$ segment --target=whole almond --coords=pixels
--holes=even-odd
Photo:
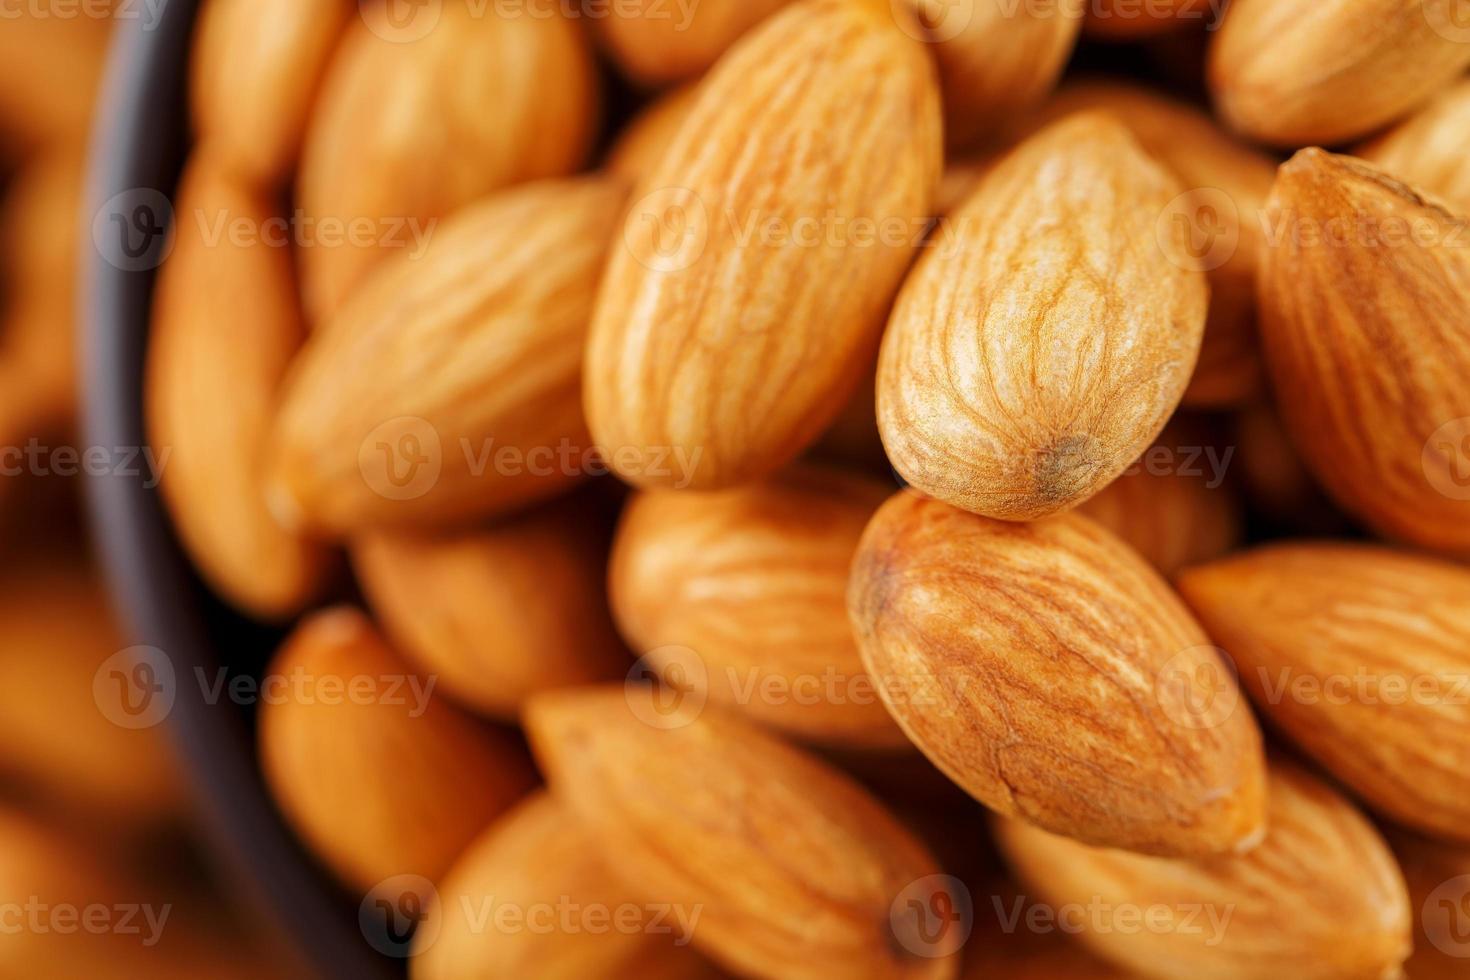
[[[1234,658],[1242,682],[1265,717],[1370,805],[1409,826],[1470,842],[1470,570],[1450,563],[1367,545],[1343,543],[1305,543],[1268,546],[1187,571],[1179,577],[1179,587],[1217,642]]]
[[[904,490],[873,517],[854,562],[848,606],[864,662],[898,723],[930,760],[977,799],[994,810],[1085,841],[1161,854],[1207,855],[1249,846],[1263,833],[1264,771],[1260,733],[1204,632],[1159,575],[1112,534],[1075,513],[1024,525],[985,519]]]
[[[588,351],[586,389],[588,424],[621,478],[641,486],[723,487],[767,475],[795,457],[821,434],[846,402],[875,347],[884,314],[926,223],[940,169],[941,139],[937,84],[923,47],[898,29],[886,4],[840,0],[804,0],[770,19],[731,50],[700,85],[700,95],[660,166],[644,179],[604,279]],[[689,473],[665,465],[672,453],[696,461]]]
[[[718,702],[732,705],[752,718],[803,739],[842,745],[908,747],[907,739],[890,718],[863,667],[846,615],[845,600],[850,565],[867,521],[892,491],[879,481],[826,468],[798,466],[766,480],[718,492],[642,491],[629,502],[619,526],[609,576],[610,597],[622,634],[652,668]]]
[[[951,145],[966,146],[988,136],[998,122],[1034,106],[1052,89],[1067,63],[1078,36],[1085,7],[1083,0],[1060,0],[1048,3],[1013,3],[1008,0],[978,0],[956,5],[943,0],[907,0],[914,10],[924,39],[931,43],[944,97],[946,139]]]
[[[0,151],[6,158],[57,144],[80,143],[87,139],[109,45],[111,17],[77,16],[75,8],[64,9],[34,3],[8,8],[0,35]]]
[[[154,297],[145,386],[149,439],[160,467],[162,493],[182,542],[208,583],[226,600],[260,618],[281,619],[297,613],[320,594],[332,570],[331,555],[324,547],[280,526],[267,507],[260,462],[265,455],[280,382],[304,337],[289,249],[268,239],[267,224],[279,218],[261,193],[250,189],[207,152],[193,156],[176,199],[173,249],[160,272]]]
[[[655,169],[665,156],[696,101],[698,89],[697,83],[691,82],[661,95],[646,106],[620,133],[607,155],[606,169],[636,181]]]
[[[1338,143],[1365,135],[1407,113],[1454,80],[1470,63],[1470,47],[1463,27],[1455,23],[1454,4],[1441,0],[1233,0],[1209,50],[1209,80],[1217,109],[1227,124],[1255,140],[1285,146]]]
[[[1410,187],[1360,161],[1309,148],[1281,167],[1265,220],[1276,243],[1267,250],[1260,283],[1262,337],[1282,419],[1307,464],[1337,503],[1377,532],[1427,548],[1459,554],[1470,552],[1470,390],[1463,382],[1470,373],[1470,240],[1470,223]]]
[[[452,533],[377,532],[354,541],[351,551],[358,580],[387,633],[407,656],[439,678],[440,690],[481,713],[514,722],[524,701],[538,690],[621,678],[633,663],[614,630],[606,599],[607,537],[600,514],[584,492],[481,529]]]
[[[595,65],[581,26],[550,0],[525,0],[512,9],[465,0],[445,0],[397,25],[390,4],[366,5],[351,23],[328,68],[306,132],[297,191],[300,206],[315,232],[311,247],[302,248],[303,284],[309,318],[313,325],[333,317],[370,268],[390,256],[419,247],[435,233],[436,221],[497,188],[533,179],[569,174],[582,164],[598,125]]]
[[[790,0],[698,0],[692,3],[679,3],[668,0],[626,0],[612,5],[608,15],[594,20],[601,40],[620,69],[631,78],[644,86],[657,86],[697,76],[711,66],[740,37],[790,2]]]
[[[200,6],[191,56],[190,96],[195,133],[219,159],[247,178],[271,187],[285,180],[296,165],[307,120],[319,83],[349,16],[357,12],[351,0],[208,0]]]
[[[1212,22],[1211,13],[1218,0],[1092,0],[1086,5],[1087,13],[1084,28],[1089,36],[1111,40],[1132,40],[1149,37],[1180,29],[1188,25],[1198,26]]]
[[[950,919],[931,923],[924,909],[954,909],[955,895],[921,844],[867,792],[838,771],[711,704],[701,711],[662,712],[659,697],[643,686],[546,693],[533,700],[525,717],[532,746],[553,790],[595,834],[605,859],[645,900],[703,909],[694,945],[740,976],[796,979],[840,976],[856,978],[953,978],[960,931]]]
[[[966,204],[948,218],[952,239],[922,256],[903,286],[883,341],[878,380],[878,419],[886,449],[897,471],[914,487],[964,509],[1009,520],[1030,520],[1074,507],[1106,486],[1152,442],[1175,409],[1193,372],[1204,327],[1209,292],[1203,274],[1177,259],[1184,231],[1171,225],[1161,237],[1157,220],[1182,190],[1177,180],[1145,154],[1123,125],[1105,114],[1083,113],[1056,124],[1028,140],[991,170]]]
[[[1470,80],[1462,80],[1442,92],[1415,113],[1385,133],[1359,147],[1354,153],[1396,178],[1444,197],[1461,213],[1470,213],[1470,169],[1464,165],[1470,149]]]
[[[1382,838],[1364,816],[1326,784],[1291,764],[1273,761],[1269,782],[1269,834],[1249,854],[1198,860],[1170,859],[1089,846],[1013,820],[998,820],[994,829],[1005,859],[1035,895],[1055,910],[1080,905],[1101,912],[1083,917],[1079,940],[1139,976],[1169,980],[1187,976],[1203,980],[1333,980],[1395,977],[1410,951],[1410,911],[1401,874]]]
[[[1465,930],[1466,915],[1470,915],[1470,846],[1436,841],[1400,831],[1389,831],[1388,838],[1407,882],[1412,912],[1417,916],[1418,929],[1414,937],[1414,953],[1406,965],[1408,976],[1415,980],[1463,980],[1467,955],[1470,951],[1470,937]]]
[[[259,749],[267,785],[286,818],[311,849],[346,885],[365,894],[389,878],[410,874],[436,881],[461,851],[488,824],[530,788],[533,777],[523,753],[507,734],[480,724],[444,701],[433,689],[431,677],[417,674],[388,648],[367,618],[353,608],[337,607],[313,614],[298,626],[270,664],[262,684],[258,726]]]
[[[633,976],[655,980],[713,979],[716,972],[688,947],[701,910],[647,906],[606,868],[597,838],[562,804],[540,790],[500,818],[468,847],[437,888],[438,898],[417,933],[420,944],[409,961],[412,980],[485,980],[533,976],[541,980],[618,980]],[[499,930],[493,917],[497,909],[514,909],[526,918]],[[480,910],[490,910],[492,919],[481,919]],[[632,909],[640,918],[631,922]]]
[[[337,535],[390,525],[441,526],[504,513],[565,491],[598,468],[591,454],[580,397],[583,347],[597,284],[627,193],[621,179],[591,177],[534,183],[502,192],[458,213],[439,228],[422,256],[401,255],[381,269],[336,320],[314,333],[288,378],[270,452],[273,509],[285,520]]]

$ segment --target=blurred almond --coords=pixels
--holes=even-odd
[[[203,153],[192,157],[176,199],[173,247],[159,274],[154,299],[144,388],[150,444],[158,461],[163,496],[184,545],[209,584],[229,602],[263,619],[282,619],[297,613],[320,594],[332,569],[329,551],[280,526],[267,508],[261,462],[269,453],[268,432],[275,412],[278,387],[304,336],[288,246],[270,239],[269,223],[281,220],[264,198]]]
[[[1367,545],[1344,543],[1304,543],[1268,546],[1181,573],[1178,585],[1215,639],[1233,656],[1242,682],[1263,715],[1313,758],[1377,809],[1410,827],[1470,842],[1470,570],[1454,564]]]
[[[476,722],[445,702],[433,688],[433,676],[418,674],[389,650],[367,618],[352,608],[338,607],[311,615],[297,627],[270,665],[262,683],[257,738],[267,785],[289,822],[317,856],[349,887],[365,894],[389,878],[413,874],[436,882],[456,857],[491,821],[532,787],[533,775],[522,751],[507,734]]]
[[[533,747],[554,792],[592,831],[606,860],[644,899],[702,911],[693,944],[741,976],[795,980],[840,976],[856,978],[954,977],[961,932],[957,920],[930,916],[930,910],[954,909],[952,886],[919,842],[864,790],[841,773],[711,704],[701,712],[660,713],[659,697],[640,685],[540,695],[527,710],[526,722]]]
[[[583,347],[598,281],[627,193],[617,178],[591,177],[536,183],[505,191],[458,213],[438,230],[422,255],[404,254],[385,265],[340,316],[313,334],[288,379],[271,449],[272,507],[285,522],[339,535],[392,525],[439,526],[500,515],[566,491],[598,468],[587,435],[581,400]]]
[[[863,660],[893,714],[908,735],[938,767],[989,808],[1089,842],[1161,854],[1206,855],[1250,846],[1263,834],[1264,776],[1260,733],[1204,632],[1159,575],[1113,535],[1082,516],[1066,515],[1025,525],[989,520],[906,491],[887,502],[870,523],[854,563],[848,604]]]
[[[1269,783],[1269,835],[1249,854],[1197,860],[1161,858],[1085,845],[1013,820],[997,820],[995,830],[1004,856],[1033,894],[1055,910],[1079,904],[1097,913],[1084,915],[1078,938],[1099,954],[1142,976],[1170,980],[1186,976],[1203,980],[1334,980],[1396,977],[1410,950],[1411,917],[1403,879],[1388,848],[1372,825],[1347,801],[1319,779],[1289,763],[1273,760]]]
[[[72,6],[72,16],[59,16],[66,10],[35,2],[8,6],[0,36],[0,152],[21,153],[60,143],[79,143],[88,137],[113,23],[112,16],[83,15]],[[107,9],[92,3],[92,11]]]
[[[621,132],[607,154],[606,169],[635,181],[656,169],[665,156],[697,99],[698,85],[690,82],[659,96],[643,108]]]
[[[1209,81],[1219,113],[1230,126],[1254,140],[1284,146],[1329,145],[1360,137],[1410,112],[1453,81],[1470,63],[1470,37],[1456,19],[1455,0],[1233,0],[1209,50]]]
[[[1354,153],[1396,178],[1427,190],[1448,200],[1460,213],[1470,213],[1470,169],[1465,165],[1470,149],[1470,78],[1448,87],[1418,111],[1387,132],[1360,146]]]
[[[205,0],[199,11],[191,57],[191,106],[195,132],[223,162],[247,178],[271,186],[285,180],[296,165],[311,106],[326,65],[356,4],[345,0]]]
[[[657,86],[693,77],[710,67],[741,36],[787,4],[786,0],[621,0],[594,21],[603,44],[619,68],[634,81],[646,86]]]
[[[619,980],[635,976],[652,980],[714,979],[715,971],[688,946],[703,910],[642,903],[634,891],[606,870],[598,840],[565,806],[539,791],[497,821],[462,854],[438,888],[438,900],[418,934],[428,938],[409,961],[412,980],[498,980],[509,977],[535,977],[539,980]]]
[[[844,607],[849,570],[865,525],[892,490],[879,481],[830,469],[802,465],[766,480],[718,492],[642,491],[630,501],[621,520],[609,574],[609,587],[615,615],[626,640],[668,679],[798,738],[841,745],[908,747],[908,741],[889,716],[862,665]]]
[[[1236,418],[1235,432],[1242,486],[1253,510],[1265,516],[1271,521],[1298,533],[1341,533],[1347,529],[1347,522],[1326,498],[1285,432],[1275,407],[1269,401],[1260,401],[1241,411]]]
[[[899,31],[886,5],[846,0],[804,0],[767,21],[732,50],[700,85],[699,97],[660,166],[644,179],[606,273],[590,341],[586,378],[587,413],[592,432],[622,479],[637,485],[713,489],[773,473],[816,440],[848,400],[876,346],[883,316],[926,226],[942,159],[937,84],[921,44]],[[664,465],[671,455],[692,461],[688,471]],[[751,167],[752,160],[790,160],[778,166]]]
[[[1279,409],[1294,443],[1327,492],[1350,513],[1381,534],[1434,550],[1470,555],[1470,388],[1463,383],[1470,371],[1470,223],[1414,189],[1358,160],[1309,148],[1282,166],[1265,217],[1270,242],[1259,285],[1263,340]]]
[[[481,713],[514,722],[525,700],[539,690],[621,678],[633,663],[615,633],[605,595],[607,543],[600,516],[581,493],[485,528],[451,533],[380,532],[366,535],[352,544],[353,562],[360,584],[388,634],[409,657],[439,678],[440,690]]]
[[[1411,909],[1417,918],[1418,928],[1414,936],[1414,953],[1406,965],[1410,980],[1463,980],[1466,974],[1466,959],[1470,957],[1470,937],[1465,928],[1470,911],[1470,846],[1440,842],[1399,831],[1390,831],[1388,837],[1407,882]]]
[[[594,61],[580,24],[568,18],[553,0],[525,0],[511,8],[459,0],[444,0],[396,21],[392,4],[365,3],[332,58],[306,132],[296,196],[317,240],[301,250],[305,299],[313,325],[333,317],[373,265],[406,249],[420,249],[436,232],[436,221],[493,190],[528,180],[571,173],[581,165],[591,145],[599,115]]]
[[[903,286],[883,342],[878,381],[878,418],[886,449],[897,471],[914,487],[964,509],[1004,519],[1029,520],[1075,507],[1113,481],[1152,442],[1175,409],[1194,369],[1205,322],[1209,294],[1203,275],[1177,259],[1185,231],[1171,225],[1161,237],[1156,221],[1182,190],[1177,179],[1146,155],[1122,124],[1107,115],[1086,112],[1055,124],[1026,142],[991,169],[967,203],[947,218],[952,231],[946,246],[926,251]]]

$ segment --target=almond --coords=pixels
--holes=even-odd
[[[87,139],[110,37],[111,19],[76,15],[76,9],[51,8],[35,3],[8,8],[0,38],[0,150],[8,157],[15,153],[63,143],[79,143]]]
[[[946,138],[951,145],[968,146],[989,135],[996,123],[1033,106],[1051,90],[1064,69],[1079,34],[1085,0],[1059,0],[1043,3],[1014,3],[1009,0],[975,0],[957,5],[944,0],[906,0],[916,14],[919,36],[930,42],[939,71],[944,98]]]
[[[1163,218],[1187,229],[1186,263],[1207,273],[1211,292],[1208,320],[1196,370],[1182,399],[1184,406],[1200,408],[1234,407],[1245,403],[1261,389],[1264,378],[1255,321],[1256,277],[1266,241],[1260,219],[1277,167],[1273,160],[1225,135],[1205,112],[1143,87],[1105,80],[1087,79],[1067,85],[1041,109],[1040,119],[1061,118],[1079,110],[1108,110],[1125,123],[1143,148],[1177,176],[1186,193],[1172,201]]]
[[[269,186],[284,181],[296,164],[312,103],[322,76],[354,6],[343,0],[208,0],[200,6],[191,56],[191,107],[195,131],[217,157],[249,179]]]
[[[418,932],[420,944],[409,963],[412,980],[463,980],[468,977],[536,977],[540,980],[614,980],[634,976],[654,980],[713,979],[716,972],[688,947],[701,910],[648,906],[606,869],[597,838],[561,803],[538,791],[498,820],[461,855],[438,888],[438,898]],[[496,929],[497,915],[504,908],[516,913],[513,928]]]
[[[953,238],[922,256],[898,297],[882,347],[878,383],[878,416],[884,444],[896,469],[914,487],[964,509],[1004,519],[1028,520],[1069,509],[1101,490],[1149,446],[1177,406],[1196,364],[1209,296],[1204,276],[1170,254],[1183,244],[1183,230],[1169,225],[1161,237],[1157,220],[1182,190],[1177,180],[1145,154],[1122,124],[1103,114],[1085,113],[1055,124],[1024,143],[991,170],[966,204],[948,218]]]
[[[989,520],[905,490],[883,506],[867,528],[853,566],[849,608],[864,662],[900,726],[936,765],[986,806],[1080,840],[1162,854],[1204,855],[1248,846],[1262,834],[1264,774],[1260,734],[1204,633],[1159,575],[1108,531],[1074,513],[1025,525]]]
[[[478,724],[434,694],[432,678],[416,674],[388,648],[364,615],[345,606],[312,614],[298,626],[271,663],[262,682],[258,727],[259,748],[267,785],[286,818],[317,856],[348,886],[366,893],[388,878],[409,874],[437,880],[461,851],[494,818],[528,790],[533,778],[524,756],[508,735]]]
[[[1233,0],[1209,50],[1209,81],[1218,111],[1229,125],[1253,139],[1283,146],[1338,143],[1365,135],[1410,111],[1453,81],[1470,63],[1470,47],[1463,27],[1455,23],[1454,4],[1441,0]]]
[[[661,714],[659,699],[647,687],[632,686],[540,695],[528,708],[526,720],[532,746],[554,792],[592,830],[610,867],[647,899],[703,910],[693,942],[723,966],[743,976],[798,980],[838,975],[853,978],[954,977],[960,931],[951,919],[931,922],[925,909],[954,909],[955,896],[922,845],[864,790],[842,774],[717,707]]]
[[[480,713],[514,722],[524,701],[538,690],[622,678],[632,663],[614,630],[605,595],[607,540],[601,516],[582,493],[485,528],[446,534],[380,531],[353,542],[352,556],[358,580],[388,634],[405,654],[439,678],[440,689]]]
[[[883,316],[927,221],[942,159],[937,85],[923,48],[896,27],[887,5],[847,0],[803,0],[767,21],[728,53],[700,85],[700,95],[660,166],[645,178],[605,277],[588,350],[586,389],[588,420],[597,442],[613,451],[612,466],[626,480],[640,486],[671,486],[676,479],[657,464],[673,451],[698,460],[687,485],[707,490],[759,478],[789,462],[821,434],[849,397],[877,343]]]
[[[1410,914],[1404,883],[1391,853],[1375,829],[1350,803],[1314,776],[1284,761],[1273,762],[1269,780],[1269,835],[1249,854],[1198,860],[1169,859],[1088,846],[1013,820],[996,821],[997,840],[1012,869],[1036,895],[1056,910],[1076,904],[1099,911],[1087,917],[1077,937],[1099,954],[1146,978],[1215,980],[1383,978],[1397,976],[1410,950]]]
[[[154,296],[145,385],[149,438],[160,467],[162,493],[183,544],[210,586],[229,602],[263,619],[282,619],[297,613],[320,594],[332,569],[329,551],[282,527],[268,511],[260,466],[276,405],[278,387],[304,336],[289,248],[269,240],[268,224],[279,219],[261,194],[251,190],[207,153],[193,156],[176,199],[173,249],[161,270]]]
[[[620,69],[635,81],[645,86],[656,86],[697,76],[715,63],[720,56],[744,34],[787,4],[790,0],[697,0],[681,3],[668,0],[625,0],[612,5],[607,15],[594,20],[601,40]]]
[[[728,490],[697,494],[674,491],[643,491],[630,500],[619,526],[609,576],[609,591],[619,626],[630,645],[667,678],[798,738],[843,745],[909,746],[906,738],[892,721],[865,672],[846,616],[845,599],[850,565],[867,521],[892,491],[876,480],[813,466],[800,466],[768,479]]]
[[[1187,25],[1197,26],[1211,22],[1211,10],[1218,0],[1092,0],[1088,5],[1084,28],[1089,36],[1111,40],[1132,40],[1149,37],[1180,29]]]
[[[552,0],[526,0],[512,10],[467,0],[445,0],[413,13],[400,25],[387,6],[367,5],[349,27],[328,68],[306,132],[297,190],[300,206],[320,240],[302,250],[304,294],[312,324],[332,318],[372,266],[431,235],[437,220],[494,190],[522,181],[571,173],[583,163],[598,125],[595,65],[582,31]]]
[[[1406,965],[1408,976],[1416,980],[1464,980],[1466,955],[1470,952],[1470,937],[1465,930],[1466,917],[1470,915],[1470,846],[1435,841],[1399,831],[1389,832],[1390,842],[1407,882],[1411,908],[1418,920],[1414,952]]]
[[[401,255],[383,268],[336,320],[314,334],[289,376],[271,450],[272,505],[285,521],[337,535],[390,525],[438,526],[501,514],[565,491],[596,469],[583,418],[580,387],[583,346],[597,283],[625,198],[625,186],[613,177],[539,182],[503,192],[458,213],[438,230],[422,256]]]
[[[1387,132],[1359,147],[1354,153],[1395,177],[1445,198],[1461,213],[1470,213],[1470,173],[1464,165],[1470,146],[1470,80],[1463,80],[1443,91],[1418,111]]]
[[[1470,842],[1470,571],[1450,563],[1355,543],[1305,543],[1268,546],[1182,573],[1180,588],[1213,636],[1234,658],[1243,684],[1264,716],[1371,805],[1401,822],[1428,832]]]
[[[642,109],[639,113],[621,132],[607,154],[606,169],[635,181],[652,171],[660,164],[696,101],[698,88],[696,83],[690,82],[660,96]]]
[[[1260,286],[1263,341],[1281,414],[1294,443],[1331,497],[1378,533],[1428,548],[1459,554],[1470,552],[1470,390],[1463,382],[1470,373],[1470,249],[1470,224],[1419,192],[1357,160],[1309,148],[1281,167],[1265,220],[1276,241],[1266,254]]]

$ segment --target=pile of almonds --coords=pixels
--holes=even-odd
[[[298,623],[268,672],[288,693],[260,706],[260,762],[283,814],[324,865],[365,904],[418,918],[412,977],[1371,977],[1470,976],[1470,275],[1470,18],[1437,0],[1086,0],[567,0],[399,5],[382,0],[205,0],[194,51],[191,100],[198,139],[174,203],[174,239],[157,286],[146,390],[152,442],[172,452],[161,488],[184,544],[215,591],[260,620]],[[1207,82],[1208,104],[1114,77],[1064,75],[1077,45],[1149,62],[1181,92]],[[598,147],[628,88],[647,94],[645,109]]]

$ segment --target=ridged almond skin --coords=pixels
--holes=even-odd
[[[211,152],[242,176],[267,187],[284,183],[296,165],[313,100],[323,74],[348,19],[358,11],[350,0],[209,0],[200,7],[191,56],[190,101],[196,137],[210,145]]]
[[[1266,718],[1375,809],[1424,832],[1470,842],[1470,571],[1458,565],[1375,546],[1345,543],[1301,543],[1268,546],[1181,573],[1179,587],[1216,641],[1234,658],[1242,683]]]
[[[383,626],[398,648],[419,665],[439,677],[440,690],[482,714],[514,722],[525,700],[539,690],[618,679],[633,665],[614,628],[606,599],[607,534],[583,492],[483,528],[451,533],[378,532],[355,540],[350,551],[358,580]]]
[[[1064,86],[1037,114],[1040,119],[1058,118],[1087,109],[1110,111],[1126,125],[1145,150],[1177,176],[1189,196],[1169,209],[1172,220],[1189,222],[1188,256],[1208,277],[1210,289],[1209,316],[1196,369],[1182,400],[1183,406],[1204,409],[1239,407],[1258,393],[1265,383],[1256,327],[1256,277],[1266,243],[1260,219],[1275,176],[1276,162],[1227,135],[1207,113],[1144,87],[1090,77]]]
[[[271,449],[272,507],[286,520],[334,536],[388,526],[442,526],[499,515],[563,492],[600,467],[592,467],[581,396],[583,349],[597,284],[626,196],[626,186],[615,177],[536,182],[502,192],[456,214],[439,229],[423,257],[402,256],[384,266],[337,319],[314,332],[288,378]]]
[[[409,961],[411,980],[497,980],[514,977],[535,977],[539,980],[621,980],[634,976],[656,980],[714,979],[715,971],[687,945],[688,937],[677,931],[688,925],[699,926],[693,909],[685,910],[682,924],[671,912],[656,923],[634,892],[607,869],[597,839],[566,806],[539,790],[496,821],[463,852],[437,889],[438,900],[417,932],[421,942]],[[526,927],[495,930],[495,909],[521,909],[528,917]],[[614,927],[620,908],[639,907],[638,931]],[[590,917],[601,909],[607,910],[603,924]],[[554,910],[549,919],[535,918],[543,908]],[[482,923],[478,917],[486,909],[491,916]],[[565,905],[569,918],[554,913]],[[675,935],[653,931],[657,928],[675,931]]]
[[[904,490],[884,505],[870,523],[853,565],[849,610],[863,659],[900,726],[935,765],[988,808],[1091,843],[1169,855],[1209,855],[1251,845],[1264,830],[1264,766],[1260,732],[1203,631],[1161,577],[1111,533],[1075,513],[1024,525],[990,520]]]
[[[742,976],[801,980],[839,976],[858,978],[951,978],[957,967],[955,954],[931,957],[910,951],[921,937],[906,931],[921,924],[899,911],[897,935],[889,910],[904,888],[939,871],[928,851],[875,799],[845,775],[713,704],[696,713],[658,715],[658,697],[642,686],[547,693],[532,701],[525,718],[532,746],[553,791],[593,832],[610,867],[647,899],[703,909],[694,944],[721,965]],[[947,927],[924,952],[956,950],[959,935]],[[934,890],[934,901],[950,897]]]
[[[622,129],[607,155],[605,168],[636,182],[659,166],[697,100],[698,86],[696,82],[690,82],[659,96],[647,105]]]
[[[1397,976],[1410,950],[1411,916],[1403,878],[1383,838],[1354,806],[1320,779],[1285,761],[1273,760],[1269,780],[1269,834],[1248,854],[1200,860],[1169,859],[1088,846],[1013,820],[996,820],[996,839],[1010,867],[1038,899],[1058,908],[1077,902],[1119,912],[1111,928],[1083,929],[1076,937],[1100,954],[1144,978],[1218,980],[1375,980]],[[1128,928],[1121,915],[1131,909],[1144,918],[1156,906],[1167,906],[1175,916],[1154,927]]]
[[[1470,320],[1464,313],[1470,302],[1470,231],[1465,218],[1361,161],[1308,148],[1282,166],[1265,215],[1269,234],[1280,240],[1267,250],[1259,284],[1262,339],[1281,417],[1298,450],[1330,496],[1379,534],[1454,555],[1470,553],[1470,493],[1464,493],[1467,449],[1463,444],[1470,414]]]
[[[258,715],[258,743],[266,784],[290,824],[307,845],[344,884],[365,894],[390,877],[411,874],[437,881],[466,845],[531,787],[534,778],[524,754],[508,734],[480,724],[450,704],[404,661],[388,648],[370,621],[356,609],[336,607],[312,614],[298,625],[267,668]]]
[[[1188,25],[1213,24],[1212,5],[1219,0],[1091,0],[1086,5],[1087,14],[1083,28],[1090,37],[1120,41],[1146,38],[1180,29]]]
[[[952,230],[945,246],[926,251],[909,275],[895,305],[880,356],[877,409],[884,444],[896,470],[914,487],[966,510],[1007,520],[1029,520],[1070,509],[1101,490],[1148,447],[1178,405],[1197,361],[1209,301],[1205,277],[1165,251],[1182,244],[1182,229],[1168,227],[1180,240],[1165,242],[1155,221],[1182,189],[1178,181],[1144,152],[1121,122],[1105,114],[1083,113],[1052,125],[1024,143],[989,171],[967,203],[947,218]]]
[[[881,481],[829,468],[801,464],[766,480],[716,492],[642,491],[630,499],[619,525],[607,582],[614,612],[625,639],[657,671],[681,671],[679,682],[795,738],[844,746],[908,747],[907,739],[892,720],[866,674],[847,619],[845,601],[850,566],[867,521],[892,492]]]
[[[937,82],[923,47],[899,29],[886,5],[848,0],[803,0],[770,19],[736,46],[701,83],[699,97],[663,161],[642,183],[605,277],[588,350],[586,385],[587,418],[597,442],[624,457],[611,459],[621,478],[638,486],[671,486],[675,481],[655,464],[670,447],[698,460],[687,486],[714,490],[774,473],[815,440],[843,407],[871,356],[887,309],[930,213],[942,154]]]
[[[946,140],[953,146],[968,146],[989,135],[996,123],[1036,105],[1051,91],[1069,59],[1081,29],[1086,3],[1076,0],[1052,3],[1012,3],[1008,0],[980,0],[952,6],[944,0],[908,0],[938,65],[944,99]]]
[[[1257,141],[1288,147],[1316,144],[1330,145],[1361,137],[1411,111],[1454,80],[1470,63],[1470,49],[1463,26],[1455,24],[1453,6],[1441,0],[1233,0],[1209,50],[1208,76],[1218,113],[1232,128]]]
[[[1414,937],[1414,952],[1406,965],[1410,980],[1464,980],[1470,941],[1464,930],[1465,917],[1470,907],[1470,846],[1437,841],[1390,829],[1387,836],[1407,882],[1411,907],[1419,924]]]
[[[160,465],[162,495],[184,546],[210,586],[230,603],[262,619],[284,619],[300,611],[321,593],[334,569],[331,552],[280,524],[268,509],[260,461],[270,452],[269,437],[281,381],[304,339],[290,249],[264,239],[266,223],[278,218],[268,201],[206,152],[191,158],[176,200],[172,251],[160,271],[154,297],[144,386],[149,439]],[[230,227],[245,224],[253,237],[239,239]]]
[[[622,72],[642,86],[660,86],[697,76],[711,66],[746,33],[785,6],[791,0],[699,0],[683,3],[666,0],[626,0],[610,7],[608,15],[594,20],[601,42]]]
[[[1461,80],[1440,93],[1418,111],[1388,131],[1357,148],[1354,154],[1402,181],[1425,189],[1446,199],[1461,213],[1470,213],[1470,169],[1464,165],[1470,150],[1470,80]]]
[[[420,235],[438,236],[434,223],[490,192],[519,182],[573,173],[584,161],[596,132],[600,116],[594,60],[580,23],[567,18],[551,0],[529,0],[512,15],[470,0],[446,0],[417,15],[437,18],[428,33],[398,35],[369,16],[354,17],[329,65],[307,126],[297,187],[298,204],[313,223],[372,221],[371,241],[322,243],[301,250],[304,299],[313,326],[333,317],[375,264],[414,246],[412,221]]]

